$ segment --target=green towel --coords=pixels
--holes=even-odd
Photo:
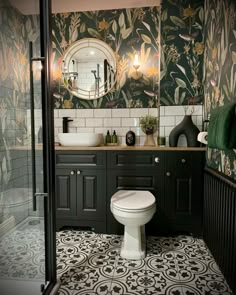
[[[220,150],[231,149],[236,148],[236,103],[230,103],[223,106],[219,107],[211,112],[208,130],[208,147],[213,148],[222,149]]]

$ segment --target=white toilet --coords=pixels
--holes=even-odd
[[[155,198],[151,192],[147,191],[124,190],[120,190],[113,195],[111,199],[111,211],[113,215],[117,221],[125,226],[124,233],[124,237],[121,249],[121,257],[128,259],[141,259],[145,257],[146,242],[145,231],[145,224],[149,222],[152,218],[156,210]]]

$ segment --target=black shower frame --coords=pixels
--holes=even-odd
[[[43,138],[43,152],[44,174],[44,192],[47,192],[48,196],[44,198],[46,225],[45,232],[46,254],[46,279],[49,283],[45,290],[42,290],[42,294],[46,295],[50,294],[57,283],[56,268],[56,230],[55,223],[56,225],[55,196],[55,162],[54,139],[54,112],[51,94],[52,93],[51,88],[52,83],[51,74],[51,57],[52,53],[51,26],[51,15],[52,9],[51,4],[51,0],[40,0],[40,33],[41,55],[45,59],[42,61],[43,67],[41,79],[42,95],[42,116]]]

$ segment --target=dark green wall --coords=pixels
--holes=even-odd
[[[218,0],[205,0],[205,37],[206,53],[204,65],[205,65],[205,106],[206,118],[211,110],[223,105],[233,102],[236,102],[236,4],[234,0],[228,0],[224,1]],[[235,179],[236,179],[236,150],[226,150],[208,149],[207,157],[209,166]]]
[[[53,19],[54,72],[54,94],[55,108],[125,108],[156,107],[156,100],[146,94],[146,90],[154,90],[157,94],[157,98],[161,98],[161,105],[199,104],[203,101],[202,68],[204,47],[202,41],[203,1],[170,1],[165,1],[161,12],[159,7],[85,12],[77,12],[62,14],[54,14]],[[66,49],[75,41],[86,37],[94,37],[104,41],[115,51],[118,58],[118,82],[115,87],[114,91],[100,99],[93,101],[85,101],[71,95],[63,86],[60,70],[62,61],[62,56]],[[140,70],[144,75],[139,79],[134,79],[132,63],[135,51],[140,51]],[[160,72],[160,62],[162,67]]]

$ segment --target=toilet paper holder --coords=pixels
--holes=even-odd
[[[208,132],[200,132],[198,135],[197,140],[202,143],[205,144],[209,143],[208,142],[207,140]]]

